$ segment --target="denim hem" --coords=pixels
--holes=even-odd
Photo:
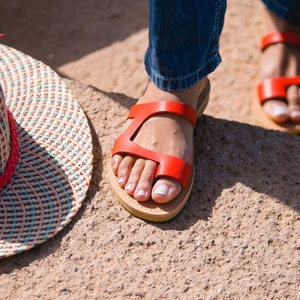
[[[221,62],[221,56],[217,51],[211,58],[207,60],[206,64],[194,72],[183,76],[175,77],[168,77],[161,74],[151,65],[150,56],[146,52],[145,59],[145,68],[151,81],[159,88],[163,90],[170,91],[176,91],[183,90],[192,86],[206,76],[214,71],[218,66]]]
[[[289,23],[293,24],[297,26],[300,26],[299,10],[300,8],[300,1],[286,1],[266,0],[262,0],[262,1],[267,8],[274,13]]]

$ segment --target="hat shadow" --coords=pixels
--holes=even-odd
[[[47,241],[55,236],[61,239],[62,237],[61,231],[66,232],[63,228],[69,228],[72,220],[76,218],[78,214],[82,214],[82,209],[87,206],[86,201],[90,201],[96,192],[95,189],[96,184],[90,184],[87,191],[82,191],[86,196],[75,195],[68,177],[67,170],[42,146],[38,144],[28,132],[19,126],[18,129],[20,140],[26,141],[26,151],[20,149],[20,159],[17,171],[11,184],[4,188],[1,192],[1,197],[0,216],[3,221],[7,218],[2,214],[14,211],[17,217],[13,223],[19,223],[16,230],[23,227],[23,232],[15,235],[9,233],[12,224],[8,223],[8,229],[4,229],[3,225],[5,221],[0,222],[0,236],[2,244],[1,247],[9,247],[14,249],[14,245],[24,245],[24,251],[22,251],[16,256],[2,257],[0,260],[0,274],[9,272],[13,269],[23,266],[37,259],[48,255],[56,250],[60,243],[55,241],[50,244],[52,245],[42,246]],[[34,189],[29,200],[24,199],[25,189],[20,201],[13,193],[9,193],[12,185],[19,189],[22,185],[25,186],[24,182],[30,182],[30,189]],[[30,245],[28,241],[32,240],[30,234],[39,236],[39,241],[35,244]],[[40,180],[30,180],[31,173],[39,174]],[[93,145],[98,145],[95,139],[95,134],[92,128]],[[51,182],[47,186],[42,184],[50,178]],[[28,154],[30,149],[34,149],[32,157]],[[91,182],[95,181],[94,170],[93,170]],[[51,197],[51,194],[58,192],[58,197]],[[59,194],[59,190],[63,190],[63,193]]]
[[[194,155],[195,179],[194,184],[189,201],[181,213],[174,219],[166,223],[155,224],[162,229],[172,229],[183,230],[190,227],[198,221],[209,219],[217,201],[225,189],[238,189],[232,192],[243,193],[242,186],[280,202],[300,213],[300,201],[299,197],[300,187],[299,148],[299,136],[261,128],[238,122],[219,119],[204,115],[195,130],[194,141]],[[249,199],[255,201],[257,199]]]

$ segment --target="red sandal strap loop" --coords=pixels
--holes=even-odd
[[[286,99],[286,91],[289,86],[294,85],[299,85],[300,87],[300,76],[296,76],[294,77],[285,77],[269,78],[262,81],[258,86],[258,94],[260,102],[263,103],[268,100],[271,99]]]
[[[154,161],[158,164],[155,175],[155,179],[160,176],[165,176],[173,178],[181,183],[184,188],[187,185],[192,172],[192,166],[182,159],[166,154],[159,153],[143,148],[132,141],[133,137],[145,121],[152,116],[165,113],[170,113],[178,115],[188,120],[195,126],[197,118],[197,113],[194,109],[187,105],[179,102],[160,101],[134,105],[129,112],[128,119],[134,119],[125,131],[119,137],[115,142],[113,149],[113,154],[122,154],[126,153]]]
[[[198,115],[196,111],[191,107],[185,104],[179,102],[162,101],[158,102],[153,102],[141,104],[134,105],[131,109],[128,115],[127,119],[134,118],[138,118],[144,120],[150,118],[153,114],[170,113],[175,114],[180,116],[186,119],[192,123],[194,128],[195,127]]]
[[[269,45],[272,45],[278,43],[287,43],[296,45],[300,46],[300,34],[293,33],[289,32],[275,32],[268,34],[261,39],[261,46],[260,46],[262,51],[266,49]]]

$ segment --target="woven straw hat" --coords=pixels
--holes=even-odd
[[[16,254],[40,244],[53,236],[65,226],[77,212],[85,197],[90,182],[92,170],[92,140],[89,126],[85,114],[74,97],[61,79],[54,71],[44,64],[23,53],[4,45],[0,45],[0,83],[2,87],[0,91],[0,258]]]

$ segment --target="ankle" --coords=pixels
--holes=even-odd
[[[206,77],[201,80],[191,87],[184,90],[176,91],[167,91],[159,89],[154,83],[150,81],[143,96],[139,100],[140,103],[158,101],[172,101],[181,102],[186,104],[196,109],[198,101],[199,96],[206,86],[208,81]]]
[[[286,21],[266,8],[264,8],[263,11],[263,22],[265,26],[265,33],[267,34],[273,32],[291,32],[300,34],[300,27],[294,25]]]

